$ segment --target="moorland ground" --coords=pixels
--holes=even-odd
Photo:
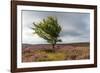
[[[52,47],[50,44],[40,44],[36,45],[28,44],[22,44],[22,62],[34,62],[49,61],[54,61],[69,60],[74,60],[89,59],[90,57],[89,53],[90,55],[90,50],[89,43],[75,43],[71,44],[57,44],[53,50]]]

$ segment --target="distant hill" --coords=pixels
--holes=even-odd
[[[51,44],[22,44],[22,49],[48,49],[52,48]],[[89,42],[86,42],[82,43],[76,43],[64,44],[56,44],[55,48],[59,48],[58,49],[65,47],[72,48],[72,47],[83,46],[84,47],[85,46],[89,46],[91,44]]]

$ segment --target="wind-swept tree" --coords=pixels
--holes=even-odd
[[[59,39],[59,35],[61,30],[61,26],[59,25],[56,17],[49,16],[45,19],[44,19],[38,23],[33,23],[34,25],[32,29],[34,30],[37,35],[46,40],[47,40],[47,42],[52,44],[52,48],[54,49],[57,42],[61,42],[61,39]]]

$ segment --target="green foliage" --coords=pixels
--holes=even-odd
[[[55,18],[51,16],[47,17],[47,18],[42,20],[41,22],[37,23],[32,23],[35,25],[33,27],[35,28],[32,28],[35,32],[37,35],[46,40],[47,40],[47,42],[52,44],[53,45],[53,49],[56,44],[56,42],[61,42],[61,39],[58,39],[60,31],[61,31],[61,27],[58,23],[57,18]]]

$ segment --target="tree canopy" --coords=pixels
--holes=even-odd
[[[61,42],[61,39],[58,38],[61,31],[61,27],[58,23],[57,18],[52,16],[48,16],[48,17],[44,19],[38,23],[33,23],[34,25],[32,29],[34,30],[37,35],[46,40],[47,40],[47,42],[52,44],[52,45],[54,49],[54,45],[55,46],[57,42]]]

